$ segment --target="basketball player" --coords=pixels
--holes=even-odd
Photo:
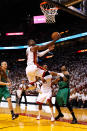
[[[6,63],[5,61],[1,63],[0,72],[0,102],[3,96],[6,100],[7,100],[10,111],[12,116],[12,120],[16,119],[19,115],[14,113],[12,105],[10,93],[7,86],[11,86],[11,83],[8,77],[7,63],[7,61]]]
[[[27,61],[26,74],[30,85],[31,83],[33,85],[36,81],[36,76],[41,78],[44,77],[44,70],[41,68],[43,67],[41,67],[37,64],[37,60],[38,56],[42,56],[51,50],[52,50],[53,47],[54,49],[54,44],[56,41],[57,40],[60,38],[60,34],[57,35],[59,36],[56,36],[54,40],[46,45],[40,46],[36,45],[36,44],[34,40],[28,40],[28,47],[26,51],[27,59]],[[39,50],[46,50],[40,53],[37,51],[41,51]]]
[[[51,121],[52,121],[56,120],[54,118],[53,112],[53,108],[51,100],[52,96],[52,92],[51,85],[52,75],[50,75],[50,74],[46,69],[45,72],[44,76],[45,82],[41,81],[43,82],[37,82],[37,89],[39,93],[37,100],[37,102],[39,105],[39,109],[38,113],[37,120],[40,120],[40,117],[42,108],[42,104],[44,103],[49,104],[49,105],[51,112]]]
[[[53,83],[58,84],[59,88],[58,92],[57,92],[55,105],[57,110],[59,114],[58,115],[55,119],[56,120],[57,120],[62,117],[64,117],[64,116],[61,111],[60,108],[60,106],[66,105],[70,112],[73,118],[72,123],[73,124],[77,123],[77,120],[75,116],[72,108],[69,101],[70,92],[69,83],[69,73],[64,65],[63,67],[62,65],[61,70],[62,75],[55,80],[54,80],[52,84],[55,84]]]

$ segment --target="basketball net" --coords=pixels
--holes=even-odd
[[[46,18],[46,23],[55,23],[56,22],[55,18],[55,14],[56,16],[58,14],[57,10],[58,12],[58,7],[56,7],[52,4],[46,2],[42,2],[40,5],[41,10]]]

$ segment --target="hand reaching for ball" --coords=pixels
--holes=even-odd
[[[61,38],[61,34],[58,32],[54,32],[51,34],[51,38],[54,40],[57,40]]]

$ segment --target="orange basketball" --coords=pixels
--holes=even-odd
[[[61,36],[59,32],[54,32],[51,34],[51,38],[54,40],[55,39],[59,39]]]

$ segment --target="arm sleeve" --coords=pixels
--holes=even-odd
[[[43,56],[50,51],[48,48],[47,50],[40,52],[37,53],[38,56],[41,57]]]
[[[57,73],[60,77],[64,77],[64,74],[62,73]]]

